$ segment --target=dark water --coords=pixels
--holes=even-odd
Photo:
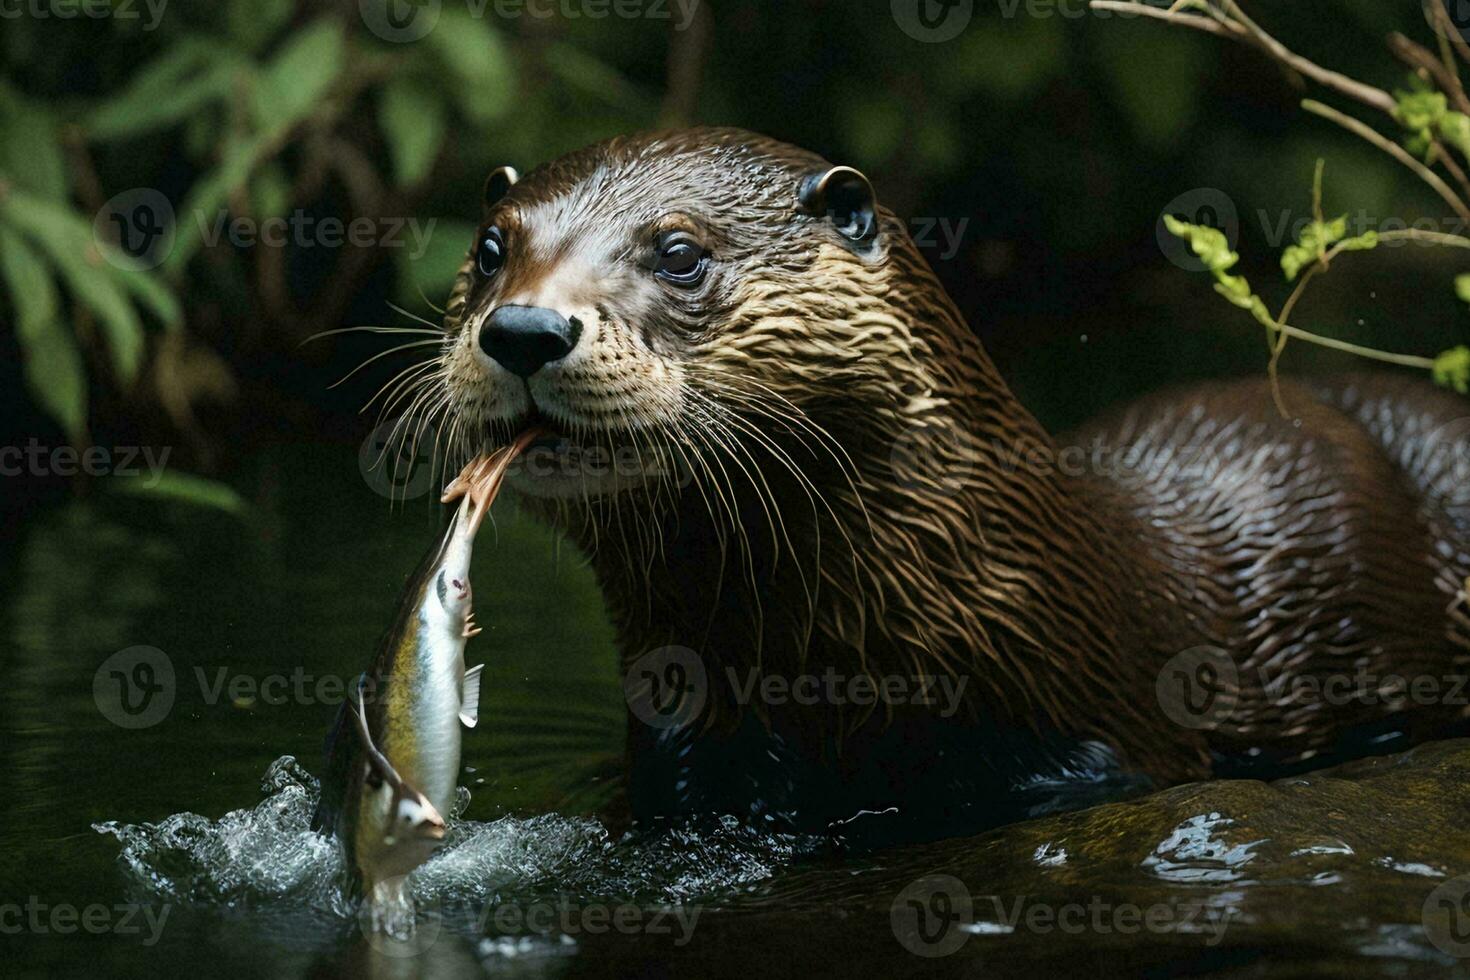
[[[481,537],[474,576],[481,635],[470,643],[469,662],[486,661],[480,727],[465,736],[463,785],[470,791],[443,851],[415,877],[421,924],[412,944],[366,938],[341,891],[341,856],[307,830],[321,743],[346,681],[366,666],[402,582],[440,525],[426,497],[394,510],[361,479],[353,453],[315,448],[272,452],[252,469],[244,516],[114,492],[104,479],[85,497],[32,512],[3,563],[3,804],[0,808],[0,942],[6,975],[476,976],[817,974],[950,975],[1470,976],[1470,806],[1470,742],[1449,742],[1274,784],[1244,781],[1194,785],[960,840],[855,858],[809,857],[801,842],[721,824],[659,838],[617,838],[594,815],[615,796],[624,710],[607,627],[588,573],[546,533],[499,506],[497,531]],[[137,646],[151,647],[153,674],[136,673],[137,654],[116,679],[109,658]]]

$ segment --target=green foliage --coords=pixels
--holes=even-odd
[[[1470,117],[1448,109],[1447,98],[1443,93],[1423,88],[1417,88],[1412,91],[1395,93],[1396,102],[1395,116],[1408,132],[1405,143],[1410,152],[1427,160],[1433,160],[1433,141],[1437,137],[1463,154],[1470,155]]]
[[[1439,355],[1435,360],[1432,371],[1436,383],[1450,387],[1462,394],[1470,393],[1470,347],[1459,346]]]
[[[116,490],[131,495],[164,498],[226,513],[236,516],[245,516],[249,511],[249,506],[239,494],[225,483],[170,469],[151,475],[122,478],[114,482]]]
[[[431,86],[412,77],[404,76],[391,80],[382,93],[379,110],[379,123],[388,141],[396,174],[400,184],[415,185],[427,175],[441,146],[447,124],[445,107]]]
[[[25,375],[27,383],[42,407],[58,421],[72,440],[79,441],[84,431],[88,395],[84,370],[75,340],[63,320],[60,298],[53,275],[41,258],[18,232],[0,223],[0,271],[12,302],[15,306],[18,338],[26,352]]]

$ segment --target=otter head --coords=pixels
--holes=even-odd
[[[441,370],[449,416],[468,449],[502,445],[531,425],[544,424],[561,437],[531,453],[510,484],[522,493],[579,498],[671,481],[742,455],[751,469],[769,468],[770,459],[752,465],[751,456],[790,451],[780,440],[832,442],[832,419],[817,420],[825,406],[862,405],[866,413],[901,412],[905,402],[934,388],[929,359],[913,347],[913,317],[948,302],[900,224],[878,206],[868,180],[853,168],[833,166],[814,154],[742,131],[713,129],[614,139],[568,155],[519,179],[506,167],[487,180],[484,218],[448,305]]]

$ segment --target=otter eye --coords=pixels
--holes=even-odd
[[[492,226],[484,232],[478,244],[476,258],[476,268],[480,276],[487,280],[493,277],[502,267],[504,260],[504,246],[500,231]]]
[[[698,284],[703,278],[707,267],[708,255],[698,243],[684,235],[674,234],[662,239],[658,244],[654,272],[661,278],[676,285],[688,287]]]

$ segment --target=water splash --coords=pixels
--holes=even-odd
[[[746,828],[731,818],[700,828],[613,839],[604,824],[592,818],[549,814],[523,818],[507,816],[487,823],[462,819],[470,794],[461,787],[443,848],[410,877],[412,896],[421,907],[478,906],[518,902],[607,900],[669,906],[693,900],[718,902],[721,894],[766,879],[792,860],[796,839]],[[100,822],[92,829],[116,837],[122,845],[119,860],[134,896],[191,908],[246,909],[340,919],[355,914],[343,852],[337,841],[312,832],[309,822],[319,794],[319,783],[289,755],[272,762],[261,782],[264,799],[253,807],[231,811],[216,820],[185,811],[152,823]]]

